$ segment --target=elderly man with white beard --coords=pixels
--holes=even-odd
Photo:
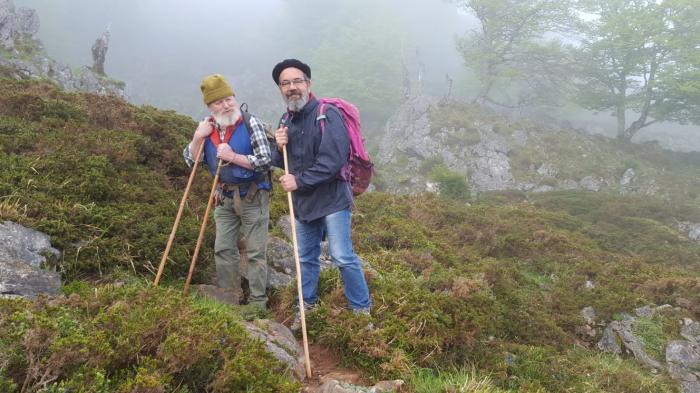
[[[241,290],[239,240],[244,238],[248,261],[247,276],[250,292],[249,305],[261,309],[266,309],[267,260],[266,255],[269,215],[269,193],[271,189],[271,182],[268,175],[271,163],[271,154],[263,124],[252,115],[248,125],[244,120],[232,88],[220,74],[214,74],[203,79],[200,87],[204,102],[212,115],[200,122],[183,154],[188,165],[192,166],[202,143],[204,147],[202,159],[214,177],[219,161],[222,165],[216,192],[216,207],[214,213],[216,227],[215,250],[215,265],[219,288],[225,291],[229,302],[238,304]]]

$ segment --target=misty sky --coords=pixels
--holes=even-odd
[[[271,68],[280,60],[290,57],[302,58],[312,50],[304,41],[294,41],[295,30],[313,31],[324,19],[325,10],[301,10],[293,15],[289,8],[296,3],[285,0],[202,0],[197,2],[184,0],[15,0],[15,5],[37,9],[40,20],[39,36],[51,57],[75,67],[92,64],[90,48],[96,39],[110,26],[111,38],[105,69],[108,75],[126,82],[129,99],[138,104],[146,103],[198,117],[205,113],[198,90],[199,83],[204,75],[217,72],[225,75],[233,85],[240,100],[245,101],[250,89],[255,89],[255,96],[248,99],[250,105],[280,112],[282,106],[277,89],[270,76]],[[443,85],[445,73],[451,73],[457,80],[464,71],[461,58],[454,48],[454,36],[466,30],[469,17],[457,11],[456,7],[441,0],[427,0],[408,9],[403,1],[383,0],[416,29],[408,35],[410,42],[401,42],[411,56],[419,46],[428,77]],[[326,2],[324,7],[333,7],[333,2]],[[298,17],[301,13],[309,14],[306,18]],[[430,18],[424,18],[429,10]]]
[[[348,56],[361,59],[377,57],[371,52],[373,40],[387,46],[387,53],[400,50],[413,79],[417,74],[419,60],[425,65],[424,91],[437,98],[447,91],[446,73],[454,80],[453,97],[467,99],[473,96],[475,84],[455,47],[455,38],[476,27],[475,19],[444,0],[423,0],[409,3],[398,0],[339,0],[331,2],[319,0],[101,0],[14,0],[15,5],[37,9],[40,21],[39,38],[52,58],[74,67],[92,64],[91,45],[110,26],[111,39],[104,70],[110,77],[126,82],[128,99],[137,104],[149,104],[198,118],[207,114],[198,88],[203,76],[213,73],[223,73],[234,87],[239,101],[248,103],[251,110],[267,121],[275,121],[283,107],[278,91],[270,76],[273,65],[285,58],[296,57],[308,62],[312,68],[312,76],[324,75],[315,65],[314,51],[322,44],[313,38],[315,32],[328,31],[328,20],[338,21],[335,27],[354,26],[374,17],[387,18],[386,29],[378,31],[400,37],[400,42],[385,43],[375,33],[362,38],[368,41],[366,46],[352,47],[360,53],[344,53],[340,47],[336,67],[344,67]],[[682,150],[700,150],[700,127],[658,124],[641,131],[638,140],[658,138],[666,145]],[[590,114],[579,110],[562,112],[563,119],[594,132],[614,136],[614,120],[609,113]],[[312,78],[314,92],[322,96],[337,94],[325,80]],[[401,26],[404,31],[391,32],[392,26]],[[350,70],[350,78],[363,70]],[[400,62],[395,62],[396,73],[400,73]],[[415,55],[418,48],[420,60]]]

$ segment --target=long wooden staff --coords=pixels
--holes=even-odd
[[[188,275],[183,290],[183,294],[188,294],[189,286],[196,263],[206,227],[213,202],[216,189],[223,161],[219,159],[218,163],[207,206],[197,241],[195,250],[191,262]]]
[[[154,287],[158,286],[162,274],[172,245],[174,240],[189,192],[198,167],[201,155],[204,147],[204,143],[201,143],[195,158],[195,162],[188,180],[188,182],[180,203],[173,227],[170,234],[165,250],[160,263],[158,271],[153,284]]]
[[[295,223],[295,218],[291,192],[287,192],[290,214],[290,218],[292,234],[295,262],[296,269],[299,309],[301,320],[302,330],[303,346],[305,358],[306,372],[308,379],[312,377],[310,364],[308,343],[305,319],[305,311],[303,301],[301,271],[299,257]],[[285,174],[289,174],[286,144],[283,147],[283,153]]]

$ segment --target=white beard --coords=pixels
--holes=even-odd
[[[241,117],[241,113],[239,109],[235,109],[231,114],[227,115],[222,115],[214,114],[212,115],[217,124],[219,124],[223,128],[227,128],[227,127],[235,124]]]
[[[298,112],[308,103],[309,99],[309,94],[308,90],[301,93],[301,98],[295,99],[285,97],[286,102],[287,104],[288,110],[294,112]]]

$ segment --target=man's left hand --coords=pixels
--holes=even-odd
[[[279,180],[281,184],[282,189],[286,192],[290,192],[294,191],[298,188],[297,185],[296,180],[294,175],[290,174],[285,174],[280,177]]]
[[[235,157],[235,153],[228,144],[224,143],[222,143],[218,145],[216,157],[222,160],[229,162],[233,161],[234,157]]]

